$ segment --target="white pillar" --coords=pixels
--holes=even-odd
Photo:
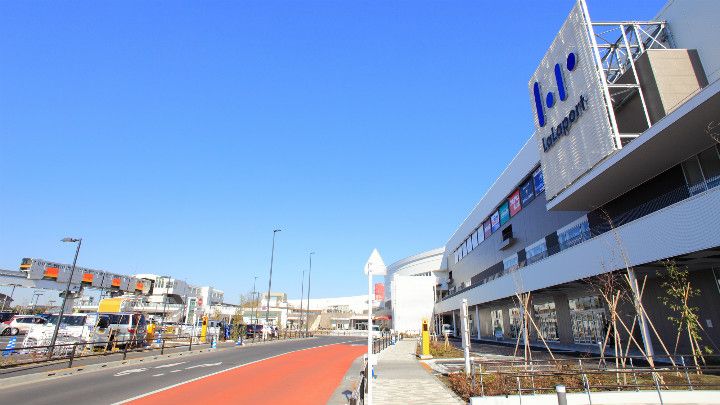
[[[367,404],[372,405],[372,388],[373,366],[373,360],[372,345],[373,341],[372,332],[372,301],[373,297],[372,280],[372,271],[368,271],[368,322],[367,326],[368,338],[367,342],[368,346],[368,365],[367,369],[368,374],[366,377],[368,387],[367,398]]]
[[[627,270],[634,298],[634,302],[639,321],[641,333],[645,349],[646,354],[654,365],[654,351],[650,333],[648,327],[648,322],[645,314],[642,308],[639,292],[639,285],[633,268],[629,268]]]
[[[479,305],[476,305],[475,308],[475,321],[477,333],[477,338],[480,339],[481,337],[481,332],[479,312]]]
[[[456,324],[455,317],[455,313],[453,309],[452,311],[452,318],[453,334],[457,334]]]

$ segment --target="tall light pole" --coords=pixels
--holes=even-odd
[[[22,285],[15,284],[11,284],[8,286],[12,286],[12,288],[11,293],[9,297],[9,301],[13,302],[12,301],[12,300],[14,293],[16,287]],[[2,309],[0,309],[0,311],[4,311],[4,309],[8,300],[8,298],[6,297],[7,298],[3,299]]]
[[[272,275],[274,255],[275,237],[276,233],[281,231],[281,229],[274,229],[273,232],[272,246],[271,255],[270,268],[269,283],[267,300],[266,319],[266,324],[270,325],[269,324],[270,303],[270,299],[272,279]]]
[[[256,282],[258,278],[258,276],[254,276],[253,290],[252,297],[252,303],[251,322],[252,324],[256,324],[257,317],[256,316],[257,307],[256,290]]]
[[[37,292],[37,291],[33,293],[33,297],[35,298],[31,311],[32,314],[34,314],[37,304],[38,301],[40,296],[45,295],[41,292]]]
[[[311,280],[312,262],[312,255],[316,254],[314,252],[310,252],[309,255],[309,261],[308,284],[307,307],[306,315],[305,328],[306,335],[308,334],[309,328],[309,317],[310,295]]]
[[[302,270],[301,281],[301,298],[300,307],[299,322],[299,326],[298,330],[302,330],[303,320],[303,308],[304,288],[304,269]]]
[[[50,349],[48,352],[48,358],[51,358],[53,354],[57,337],[67,301],[68,297],[70,293],[70,288],[74,273],[79,252],[82,242],[82,238],[74,238],[66,237],[61,240],[62,242],[77,243],[77,246],[71,270],[70,276],[67,283],[65,291],[64,291],[62,303],[59,311],[59,315],[55,326],[50,345]]]
[[[161,321],[161,332],[164,325],[168,294],[167,293],[170,276],[162,276],[164,289],[164,293],[163,296],[164,300],[163,305],[163,309]]]

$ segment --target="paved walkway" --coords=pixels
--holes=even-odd
[[[462,400],[457,397],[440,381],[422,366],[416,359],[415,353],[417,340],[413,339],[397,341],[397,344],[386,349],[379,354],[378,364],[375,369],[376,377],[373,388],[373,404],[453,404],[465,404]]]

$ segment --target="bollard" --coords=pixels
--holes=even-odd
[[[165,340],[166,339],[162,339],[161,344],[161,355],[163,355],[164,354]]]
[[[557,395],[558,401],[558,405],[567,405],[566,391],[566,387],[563,385],[556,385],[555,388]]]
[[[128,346],[127,342],[126,342],[123,348],[123,360],[125,360],[126,359]]]
[[[69,360],[68,368],[71,368],[73,364],[75,354],[76,350],[76,343],[74,343],[72,349]]]

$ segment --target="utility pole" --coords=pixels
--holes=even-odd
[[[302,329],[303,321],[303,307],[304,287],[304,269],[302,270],[301,281],[301,300],[300,305],[299,324],[299,328],[297,329],[301,330]]]
[[[270,302],[272,278],[273,263],[274,257],[275,237],[276,233],[281,231],[281,229],[274,229],[273,232],[272,244],[271,257],[270,266],[269,279],[268,294],[267,298],[266,319],[266,325],[269,326]]]
[[[257,312],[256,314],[257,308],[256,287],[256,283],[258,276],[254,276],[254,280],[253,287],[252,297],[251,301],[252,305],[251,322],[252,324],[256,324],[257,318]]]
[[[62,242],[66,242],[77,243],[77,246],[69,278],[64,292],[61,306],[59,311],[59,315],[55,326],[50,345],[50,349],[48,352],[48,358],[52,358],[60,326],[63,316],[68,297],[71,293],[70,289],[78,257],[82,242],[82,238],[73,238],[67,237],[62,239]]]
[[[12,300],[14,293],[16,287],[21,285],[15,284],[10,284],[11,287],[12,285],[12,290],[10,295],[8,300],[12,302]],[[8,298],[6,297],[3,301],[2,308],[0,311],[4,311]]]
[[[309,316],[310,296],[311,279],[312,263],[312,255],[316,254],[314,252],[310,252],[309,255],[309,265],[308,284],[307,307],[306,315],[305,328],[306,336],[308,335],[309,331]]]

